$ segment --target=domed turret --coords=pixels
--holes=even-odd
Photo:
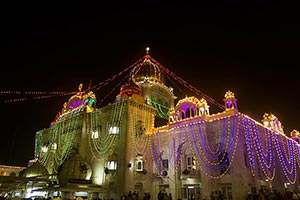
[[[117,95],[116,100],[119,101],[121,99],[126,99],[130,97],[134,94],[141,95],[141,88],[131,80],[129,82],[121,86],[120,93]]]
[[[78,92],[71,96],[68,101],[63,104],[63,108],[62,109],[56,116],[55,121],[51,123],[53,125],[55,122],[63,119],[70,115],[80,112],[85,109],[86,112],[93,112],[96,107],[96,98],[95,94],[91,91],[90,90],[90,85],[88,90],[83,92],[82,90],[83,86],[83,84],[81,83],[78,88]]]
[[[200,100],[193,96],[189,97],[187,97],[183,99],[179,100],[174,109],[171,110],[170,120],[171,122],[180,120],[184,120],[184,119],[198,116],[202,116],[209,115],[209,107],[207,104],[206,100],[202,98],[201,100]]]

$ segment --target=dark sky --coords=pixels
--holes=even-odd
[[[295,129],[300,131],[299,74],[299,19],[297,6],[286,3],[275,3],[271,1],[251,1],[242,3],[231,1],[220,3],[200,3],[183,3],[186,1],[167,3],[158,3],[154,1],[127,1],[98,4],[77,4],[73,2],[69,4],[31,4],[27,1],[22,5],[18,3],[18,7],[9,4],[1,6],[1,52],[0,63],[2,71],[0,91],[42,91],[46,92],[57,91],[76,91],[81,82],[86,88],[90,81],[95,85],[125,69],[143,56],[148,45],[151,49],[149,54],[156,60],[205,94],[222,104],[224,95],[227,90],[233,91],[238,101],[239,111],[259,121],[265,112],[271,112],[277,116],[283,125],[286,134]],[[11,165],[26,166],[28,161],[34,157],[34,137],[36,132],[48,127],[62,107],[63,102],[67,101],[70,96],[40,99],[32,99],[28,96],[0,94],[1,130],[0,165]],[[25,98],[27,100],[7,103],[4,100]],[[101,94],[97,94],[97,100],[101,99]]]

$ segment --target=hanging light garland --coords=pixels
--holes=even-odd
[[[181,157],[183,146],[185,142],[183,136],[183,128],[184,127],[180,126],[177,133],[176,129],[178,128],[173,128],[172,131],[172,140],[171,147],[168,148],[163,150],[161,149],[160,138],[160,137],[164,137],[165,138],[168,133],[164,133],[156,132],[156,134],[151,135],[152,158],[155,160],[155,165],[159,173],[163,173],[164,165],[163,160],[167,160],[168,161],[168,165],[172,171],[173,170],[176,169],[178,165],[178,162]],[[165,154],[165,151],[168,156],[163,158],[163,154]],[[160,136],[160,134],[164,134],[164,136]]]
[[[114,103],[112,106],[112,110],[110,118],[110,121],[108,125],[107,130],[104,131],[100,130],[99,119],[98,117],[102,114],[98,111],[95,111],[90,113],[90,128],[88,132],[88,140],[91,154],[92,154],[94,158],[98,160],[102,160],[111,154],[111,152],[116,144],[117,139],[120,133],[114,133],[110,132],[110,128],[115,127],[116,127],[120,128],[122,120],[121,121],[124,111],[124,106],[126,106],[126,100],[122,100],[122,101]]]
[[[297,179],[296,172],[296,165],[294,151],[294,145],[295,141],[293,141],[285,137],[278,134],[273,134],[275,139],[275,143],[276,151],[280,161],[281,166],[285,176],[290,183],[293,184],[295,183]],[[287,151],[284,147],[283,149],[284,142],[281,140],[286,140],[287,146]],[[288,152],[289,156],[286,155]]]
[[[48,129],[44,130],[41,136],[42,142],[46,136],[47,145],[40,146],[39,162],[48,167],[52,170],[56,172],[59,166],[65,161],[73,147],[73,144],[77,129],[78,120],[80,113],[76,114],[68,119],[59,120],[52,126]],[[43,149],[40,148],[45,148]]]
[[[264,138],[267,142],[266,141],[267,144],[265,148],[265,150],[263,150],[263,146],[264,146],[260,137],[257,125],[253,120],[249,120],[247,119],[248,124],[247,126],[250,134],[249,134],[251,139],[252,145],[253,146],[261,168],[266,178],[270,180],[273,180],[275,176],[275,162],[274,155],[272,138],[272,134],[268,133]]]
[[[185,80],[178,76],[167,68],[162,65],[157,61],[155,59],[151,58],[151,61],[160,68],[160,69],[180,83],[191,91],[198,95],[202,96],[204,99],[213,104],[224,110],[225,108],[225,106],[217,102],[217,101],[203,93],[196,88],[185,81]]]
[[[210,158],[208,159],[219,158],[224,148],[225,149],[227,145],[228,147],[228,142],[230,138],[230,135],[228,134],[226,139],[225,141],[226,125],[226,121],[228,120],[227,118],[223,118],[222,123],[223,124],[222,127],[223,127],[220,132],[222,134],[217,138],[221,138],[221,142],[217,143],[216,146],[216,150],[213,150],[211,146],[209,144],[208,138],[206,134],[204,136],[202,129],[204,129],[204,127],[200,125],[203,123],[197,123],[198,127],[199,134],[195,135],[197,134],[194,135],[195,139],[195,140],[199,146],[200,147],[204,150],[205,150],[205,155],[206,155]],[[192,134],[194,134],[193,128],[191,123],[191,125],[190,127]],[[202,143],[198,144],[199,140]],[[226,141],[227,143],[224,142]],[[200,137],[197,137],[198,136]]]
[[[12,95],[25,95],[25,97],[8,99],[7,99],[0,101],[0,103],[11,103],[25,101],[31,100],[46,99],[61,96],[66,96],[76,93],[74,92],[51,92],[33,91],[24,91],[26,92],[18,91],[0,91],[0,95],[9,95],[9,98],[11,98]],[[35,95],[41,95],[39,96],[33,96]]]
[[[252,175],[255,176],[255,158],[257,158],[260,168],[265,176],[269,180],[273,180],[275,176],[276,167],[275,166],[276,160],[274,159],[278,158],[281,166],[282,171],[286,179],[292,184],[296,183],[297,177],[297,162],[300,168],[299,144],[295,141],[291,139],[284,135],[279,134],[267,128],[264,128],[264,132],[259,130],[256,122],[250,118],[243,115],[244,126],[245,134],[247,145],[247,149],[250,167]],[[264,142],[259,134],[264,133]],[[275,158],[275,151],[277,156]],[[253,151],[253,150],[255,150],[255,155]]]
[[[129,111],[131,114],[129,120],[130,127],[132,127],[128,129],[131,130],[131,143],[136,154],[137,155],[144,155],[147,149],[150,138],[150,136],[148,132],[150,131],[151,126],[153,126],[152,121],[152,115],[150,109],[147,105],[142,105],[135,101],[130,102]],[[147,127],[144,126],[147,125]],[[141,111],[139,110],[142,109]]]
[[[162,103],[157,103],[155,98],[153,95],[152,99],[148,99],[147,102],[150,102],[151,105],[156,108],[156,114],[160,117],[165,119],[169,119],[168,118],[170,112],[170,108],[167,106],[160,104]]]
[[[50,158],[52,154],[51,148],[54,140],[52,136],[54,135],[53,132],[54,128],[55,129],[57,128],[56,127],[45,129],[39,133],[41,138],[41,144],[39,150],[39,155],[38,159],[40,163],[41,163],[45,166],[48,161],[49,163]],[[43,142],[47,141],[47,143],[46,144]]]
[[[177,132],[175,127],[172,131],[172,144],[171,148],[168,148],[169,152],[169,157],[166,158],[171,169],[176,169],[182,150],[183,144],[183,127],[179,127],[179,135],[177,138]],[[161,151],[160,138],[160,132],[155,133],[157,134],[152,135],[151,143],[153,160],[154,158],[155,162],[155,165],[159,173],[161,174],[163,170],[163,160],[162,154],[165,152]],[[167,136],[168,133],[162,133],[165,134],[164,138],[169,136]]]
[[[242,115],[244,130],[246,134],[245,133],[246,144],[247,152],[247,156],[251,173],[254,178],[255,174],[255,161],[254,152],[252,150],[252,146],[253,146],[250,134],[249,126],[248,125],[248,118],[243,115]]]
[[[59,124],[57,125],[58,127],[56,134],[56,143],[57,147],[55,153],[55,161],[57,166],[60,166],[65,160],[68,156],[73,146],[74,139],[77,128],[78,123],[78,119],[80,114],[76,114],[76,115],[69,119],[58,122]]]
[[[196,138],[195,130],[196,130],[193,126],[196,124],[198,128],[198,133],[201,133],[201,129],[200,122],[192,124],[189,125],[190,129],[189,129],[191,134],[189,134],[191,138],[189,141],[192,141],[191,146],[197,159],[199,166],[204,174],[211,178],[216,179],[220,178],[226,174],[234,160],[237,145],[238,141],[239,131],[240,117],[235,115],[229,119],[227,123],[227,128],[225,129],[226,133],[222,135],[222,139],[225,143],[219,145],[225,145],[223,148],[219,146],[219,150],[215,152],[214,157],[204,150],[209,148],[208,147],[204,148],[207,144],[202,142],[202,146],[198,144],[199,139]],[[220,170],[225,168],[225,170],[219,175]],[[215,155],[221,154],[219,153],[222,152],[221,157],[219,155],[218,159]],[[227,138],[226,140],[224,140],[226,134]],[[222,151],[226,149],[226,152]]]
[[[200,123],[204,122],[193,123],[183,126],[179,126],[179,136],[175,134],[176,132],[176,126],[173,130],[173,134],[171,146],[170,148],[168,161],[172,161],[175,156],[174,165],[176,167],[178,159],[182,152],[183,143],[190,141],[190,148],[195,156],[197,164],[200,168],[203,173],[213,179],[218,179],[225,175],[234,161],[235,154],[238,141],[240,122],[240,117],[236,116],[232,116],[231,120],[225,119],[223,121],[223,127],[226,121],[227,127],[222,134],[222,138],[223,143],[223,147],[218,146],[217,150],[213,151],[208,145],[207,140],[204,139]],[[163,138],[168,137],[168,133],[162,133],[158,132],[154,135],[152,135],[152,143],[151,143],[153,159],[155,162],[155,166],[160,174],[163,170],[163,159],[162,154],[165,153],[161,150],[160,137],[163,137],[159,134],[165,134]],[[222,155],[222,158],[217,157],[220,150],[224,151],[223,150],[227,148],[227,156]],[[226,165],[226,170],[222,173],[218,175],[219,171]],[[184,138],[188,141],[183,140],[183,135],[188,136]],[[202,136],[202,140],[198,139]],[[197,130],[198,134],[195,133]],[[218,159],[217,163],[215,160]],[[206,146],[205,148],[202,146]]]

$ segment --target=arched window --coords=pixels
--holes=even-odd
[[[143,171],[143,160],[137,160],[136,163],[136,171]]]
[[[135,160],[135,170],[139,172],[142,172],[144,169],[144,164],[142,155],[138,155]]]
[[[9,175],[9,176],[16,177],[16,173],[15,172],[11,172]]]
[[[190,118],[191,114],[191,108],[189,106],[188,109],[186,109],[185,113],[186,111],[186,118]]]
[[[111,160],[112,161],[108,161],[107,164],[107,168],[110,170],[116,170],[117,168],[117,161]]]
[[[107,166],[106,166],[108,170],[117,170],[117,156],[118,155],[114,154],[112,155],[111,155],[108,157]]]

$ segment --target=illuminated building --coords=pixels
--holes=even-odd
[[[196,98],[200,93],[195,87],[190,87],[196,94],[179,100],[173,93],[173,89],[166,85],[165,74],[172,75],[174,74],[155,60],[148,53],[133,65],[129,74],[129,81],[121,86],[120,93],[116,96],[115,101],[103,107],[97,108],[97,100],[93,90],[102,85],[97,85],[84,91],[81,84],[78,92],[67,101],[51,126],[36,133],[35,159],[46,168],[48,172],[58,182],[48,187],[49,195],[54,192],[58,193],[67,199],[77,195],[73,192],[81,191],[91,198],[112,198],[117,199],[131,191],[136,191],[142,199],[144,193],[150,193],[152,198],[156,198],[159,191],[171,193],[174,199],[186,199],[192,194],[208,199],[211,191],[222,191],[227,199],[245,199],[249,192],[257,192],[261,187],[268,192],[275,190],[283,192],[285,188],[290,189],[298,188],[299,169],[300,163],[299,132],[294,130],[289,138],[284,132],[281,124],[277,117],[270,113],[264,115],[261,123],[238,111],[237,100],[234,93],[229,90],[224,96],[224,104],[219,105],[204,94],[203,98]],[[221,108],[220,112],[210,114],[210,102]],[[178,79],[183,86],[187,84],[184,80]]]
[[[9,191],[13,191],[20,192],[18,182],[15,181],[19,178],[19,173],[25,169],[25,167],[14,166],[10,166],[0,165],[0,197],[6,197],[7,193],[11,192]]]

